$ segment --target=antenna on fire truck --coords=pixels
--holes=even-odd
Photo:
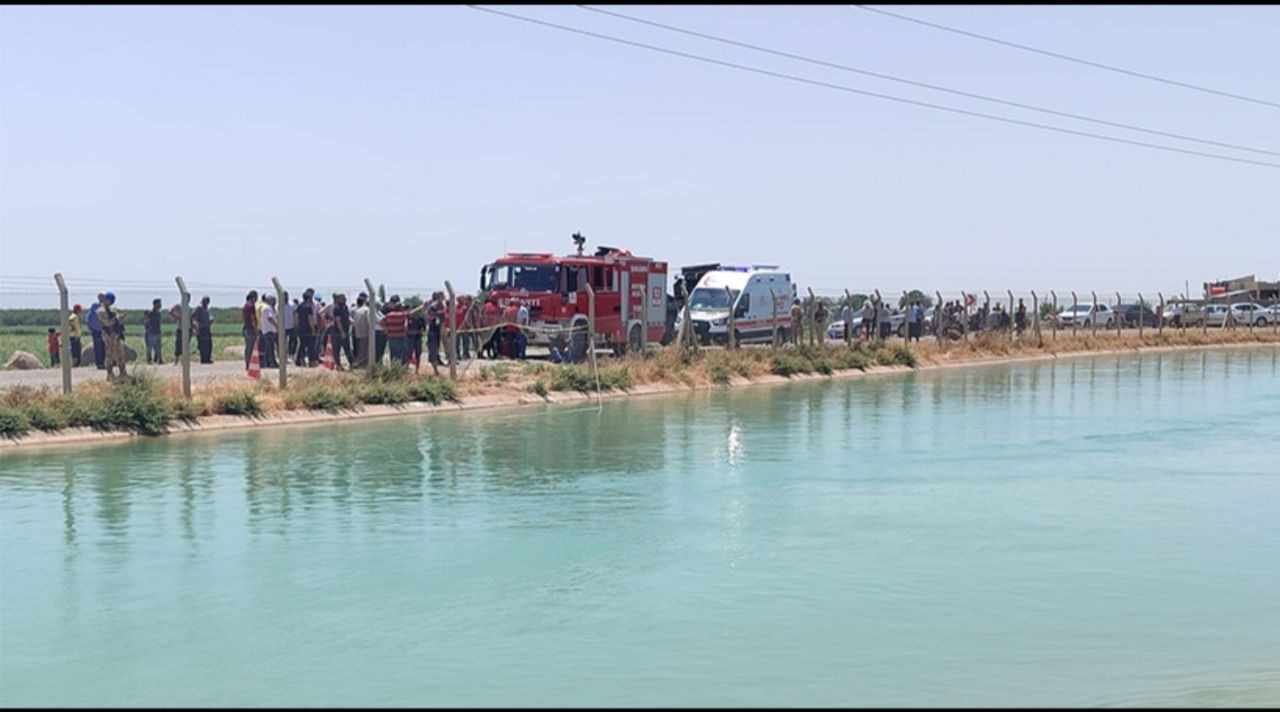
[[[583,249],[587,238],[579,233],[581,232],[575,232],[572,237],[577,249],[577,256],[583,256]]]

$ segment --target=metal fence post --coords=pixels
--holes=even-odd
[[[1141,340],[1143,334],[1143,324],[1145,313],[1143,310],[1145,307],[1145,302],[1142,293],[1138,292],[1137,294],[1138,298],[1138,304],[1139,308],[1138,315],[1138,335]]]
[[[809,327],[809,342],[810,346],[814,346],[817,339],[816,309],[817,305],[816,297],[813,292],[811,287],[807,287],[809,298],[809,306],[807,310],[807,319]]]
[[[1052,306],[1052,322],[1052,339],[1056,341],[1059,320],[1058,316],[1056,290],[1051,290]],[[1039,317],[1037,313],[1037,320]]]
[[[961,329],[964,342],[968,342],[968,327],[969,321],[968,298],[968,294],[961,289],[961,300],[962,304],[961,319]]]
[[[368,325],[367,370],[369,374],[373,374],[375,366],[376,344],[377,294],[370,279],[366,277],[364,281],[368,296]]]
[[[777,350],[779,346],[778,329],[778,321],[776,291],[770,287],[772,319],[772,349]]]
[[[1158,292],[1159,302],[1158,325],[1158,334],[1161,338],[1163,335],[1164,322],[1165,302],[1162,292]]]
[[[1077,338],[1079,320],[1078,315],[1078,301],[1077,294],[1074,290],[1071,292],[1073,299],[1073,310],[1072,335],[1073,339]]]
[[[681,315],[682,313],[681,329],[678,339],[681,348],[695,345],[696,339],[696,334],[691,321],[689,305],[689,293],[687,288],[682,280],[680,286],[682,300]]]
[[[182,350],[181,362],[182,368],[182,390],[185,398],[191,399],[190,359],[191,353],[190,328],[190,294],[182,277],[178,275],[175,280],[180,292],[181,307],[180,326],[180,335]]]
[[[597,369],[595,349],[595,292],[588,280],[586,287],[588,298],[588,334],[587,345],[588,353],[593,370]]]
[[[911,327],[910,316],[912,312],[907,290],[903,290],[902,306],[904,319],[903,320],[903,330],[904,346],[909,348],[909,343]]]
[[[850,346],[852,333],[853,308],[853,300],[849,290],[845,289],[846,304],[848,311],[848,317],[842,319],[844,326],[844,341],[846,346]]]
[[[728,300],[728,304],[729,308],[726,326],[726,348],[731,350],[736,348],[735,306],[733,302],[732,293],[731,289],[726,284],[725,290]]]
[[[1121,296],[1119,292],[1116,292],[1116,307],[1114,311],[1116,315],[1114,319],[1116,323],[1117,338],[1121,337],[1124,324],[1124,318],[1122,313],[1120,312],[1119,307],[1121,303]]]
[[[1092,297],[1092,301],[1091,328],[1091,336],[1096,338],[1097,328],[1097,299],[1096,292],[1091,291]]]
[[[1033,326],[1034,333],[1037,340],[1037,346],[1042,348],[1043,344],[1038,306],[1038,298],[1035,290],[1030,291],[1033,301],[1033,308],[1032,312],[1034,321]]]
[[[1014,330],[1012,327],[1012,319],[1014,311],[1014,299],[1012,291],[1007,289],[1007,293],[1009,298],[1009,310],[1005,317],[1010,319],[1009,340],[1012,341],[1014,337]]]
[[[450,380],[457,381],[457,357],[456,350],[457,330],[455,293],[450,281],[445,279],[446,290],[448,295],[447,307],[448,311],[447,316],[449,327],[448,341],[446,345],[449,362]]]
[[[60,299],[60,334],[59,338],[60,348],[60,363],[62,375],[63,394],[69,394],[72,389],[72,383],[69,312],[69,292],[61,273],[54,273],[54,278],[59,291]]]
[[[870,342],[872,339],[879,340],[882,327],[880,323],[881,316],[881,312],[883,308],[883,300],[879,289],[874,289],[875,298],[874,305],[873,332],[869,338]]]
[[[936,300],[933,306],[934,311],[933,326],[932,330],[935,341],[939,341],[941,319],[943,306],[942,296],[940,291],[935,291]]]
[[[284,310],[289,306],[285,303],[284,291],[281,282],[273,275],[272,283],[276,292],[277,302],[280,306],[276,309],[277,331],[277,359],[279,367],[279,387],[283,390],[287,385],[287,365],[288,360],[287,343],[287,335],[283,319]]]

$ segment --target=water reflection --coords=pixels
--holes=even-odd
[[[47,455],[16,453],[1,458],[0,488],[21,491],[56,487],[63,545],[69,556],[89,535],[101,547],[132,547],[131,529],[140,524],[155,527],[172,513],[180,536],[197,552],[203,534],[218,521],[215,512],[242,499],[246,524],[252,534],[286,534],[292,525],[321,510],[342,514],[333,525],[347,528],[357,515],[373,515],[395,506],[446,507],[494,496],[543,497],[581,491],[583,478],[592,478],[592,497],[609,497],[618,510],[646,506],[644,500],[618,494],[625,479],[667,473],[692,477],[720,462],[732,470],[749,462],[795,464],[832,456],[856,469],[868,452],[886,452],[939,460],[958,454],[985,456],[1012,446],[1042,446],[1056,438],[1054,431],[1087,414],[1118,438],[1146,427],[1127,418],[1126,408],[1160,407],[1182,411],[1200,406],[1209,373],[1276,372],[1276,351],[1159,353],[1144,357],[1074,358],[1017,368],[986,367],[629,400],[609,403],[604,409],[525,408],[517,412],[393,419],[302,428],[268,428],[213,437],[191,436]],[[1197,380],[1201,397],[1177,384]]]

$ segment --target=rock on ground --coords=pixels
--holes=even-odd
[[[10,359],[4,365],[3,367],[20,370],[32,370],[44,368],[39,358],[28,352],[19,350],[14,352]]]
[[[95,367],[94,348],[91,344],[82,349],[81,360],[81,367]],[[126,362],[135,362],[138,358],[138,353],[127,344],[125,346]]]

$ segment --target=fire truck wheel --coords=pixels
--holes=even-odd
[[[574,329],[571,339],[570,348],[572,356],[574,362],[580,362],[584,360],[587,354],[588,347],[587,343],[588,337],[585,329]]]

